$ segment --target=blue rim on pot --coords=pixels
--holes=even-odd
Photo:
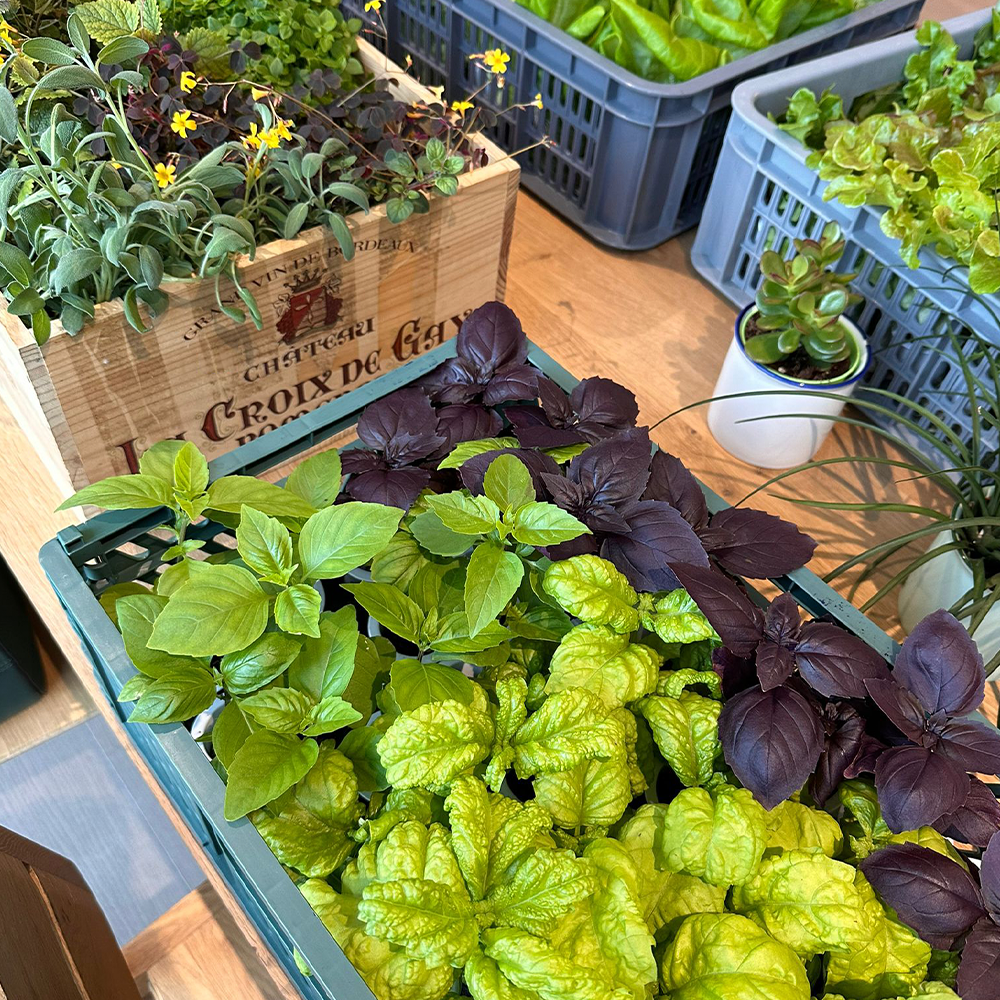
[[[756,303],[752,302],[743,308],[737,316],[734,325],[734,336],[737,346],[745,360],[764,373],[778,381],[789,385],[804,388],[842,387],[855,384],[866,374],[871,363],[872,353],[862,333],[852,321],[842,318],[842,322],[848,322],[852,330],[856,332],[863,348],[863,353],[857,364],[861,365],[851,377],[834,380],[796,380],[783,375],[766,366],[755,361],[746,353],[744,341],[741,335],[741,330],[751,311],[756,310]]]

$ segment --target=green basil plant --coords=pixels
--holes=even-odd
[[[915,845],[964,870],[965,859],[933,828],[891,834],[870,781],[848,780],[822,810],[802,791],[768,811],[737,780],[724,759],[718,728],[724,685],[712,662],[721,639],[685,590],[639,593],[613,563],[589,552],[553,562],[543,552],[587,531],[572,515],[538,498],[528,468],[514,455],[500,455],[487,466],[480,491],[423,492],[409,510],[345,498],[337,451],[310,456],[279,486],[242,475],[215,479],[193,444],[168,440],[145,452],[136,475],[114,477],[82,490],[65,504],[161,510],[165,567],[147,579],[110,586],[99,595],[137,671],[120,692],[134,723],[184,723],[212,707],[215,718],[207,740],[231,821],[247,816],[379,1000],[443,1000],[454,988],[479,1000],[640,1000],[655,994],[679,1000],[876,1000],[914,996],[953,1000],[958,951],[934,950],[882,902],[857,865],[879,849]]]

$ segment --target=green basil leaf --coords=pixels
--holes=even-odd
[[[226,513],[239,514],[244,504],[262,513],[276,517],[308,517],[314,513],[314,508],[305,500],[293,492],[252,476],[233,475],[217,479],[209,486],[207,509]]]
[[[321,596],[311,584],[296,584],[281,592],[276,599],[274,609],[275,621],[279,629],[294,634],[305,635],[315,638],[320,638],[319,619],[321,604]]]
[[[245,695],[257,690],[281,675],[299,656],[302,645],[290,636],[275,632],[268,632],[247,647],[227,654],[222,657],[219,667],[225,688],[230,694]]]
[[[312,456],[301,462],[291,473],[286,481],[285,488],[299,495],[318,511],[333,503],[340,491],[342,476],[340,453],[335,448]]]
[[[500,614],[514,595],[523,577],[524,569],[522,562],[515,554],[506,551],[500,543],[485,540],[475,548],[468,562],[465,587],[465,601],[471,636],[475,636]]]
[[[251,734],[251,730],[237,702],[231,700],[221,711],[215,721],[211,731],[212,744],[215,755],[228,771],[236,754]]]
[[[323,612],[319,617],[319,636],[307,637],[301,645],[301,652],[289,669],[289,685],[307,693],[317,702],[331,696],[344,694],[354,674],[360,639],[354,607],[349,605],[332,612]]]
[[[319,749],[315,740],[309,739],[301,740],[294,735],[280,734],[262,730],[251,735],[243,744],[233,759],[229,768],[224,807],[225,818],[232,822],[272,801],[304,777],[317,760]]]
[[[302,529],[299,540],[299,553],[303,572],[307,580],[339,577],[371,560],[394,536],[403,514],[401,509],[373,503],[349,502],[326,508],[311,516]]]
[[[446,526],[455,532],[466,535],[480,535],[494,530],[500,520],[500,510],[494,502],[486,497],[469,497],[459,491],[440,495],[428,495],[426,499],[428,504]]]
[[[291,536],[286,528],[277,520],[247,505],[242,505],[239,525],[236,531],[237,550],[247,565],[259,575],[262,580],[280,585],[286,584],[293,569]]]
[[[414,518],[410,525],[410,529],[419,546],[433,555],[452,557],[464,554],[469,549],[472,540],[468,534],[458,532],[446,526],[436,511],[427,511]]]
[[[215,699],[216,689],[212,673],[204,667],[177,666],[170,673],[155,679],[146,687],[129,718],[129,722],[164,723],[188,721],[209,707]]]
[[[165,676],[178,667],[203,667],[204,664],[188,657],[175,656],[148,646],[156,619],[168,603],[167,598],[147,592],[143,594],[119,598],[116,604],[118,626],[122,634],[126,652],[134,665],[143,673],[154,678]]]
[[[307,695],[298,690],[278,687],[269,687],[240,700],[239,705],[241,711],[255,720],[261,726],[276,733],[298,733],[304,731],[314,704]]]
[[[81,505],[90,504],[109,510],[125,510],[155,508],[161,506],[172,506],[173,496],[169,486],[159,478],[141,474],[126,475],[110,477],[88,486],[76,493],[56,509],[62,510]]]
[[[501,455],[492,461],[485,473],[483,491],[502,511],[514,511],[534,500],[536,496],[530,473],[524,463],[513,455]]]
[[[540,546],[555,545],[572,539],[584,534],[590,534],[590,530],[575,517],[553,504],[542,502],[532,501],[519,508],[515,514],[512,534],[516,540],[525,544]]]
[[[424,614],[416,603],[396,587],[386,584],[367,582],[342,585],[378,623],[408,641],[418,643],[424,619]]]
[[[519,448],[519,443],[515,437],[502,437],[501,438],[479,439],[460,443],[438,464],[438,469],[459,468],[472,457],[492,451],[510,448]]]
[[[155,622],[150,644],[155,648],[183,655],[200,656],[222,655],[244,649],[263,633],[269,617],[269,598],[249,571],[241,567],[226,565],[210,565],[175,591]]]
[[[325,699],[313,707],[306,722],[305,735],[310,736],[317,736],[334,732],[362,719],[362,714],[349,703],[339,696],[332,696]]]

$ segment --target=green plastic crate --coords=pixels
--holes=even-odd
[[[201,748],[182,724],[160,725],[126,725],[126,731],[282,966],[307,1000],[372,1000],[371,993],[247,818],[231,824],[223,816],[224,785]],[[155,572],[169,543],[149,533],[163,518],[154,512],[108,512],[62,532],[42,548],[39,560],[80,638],[102,688],[123,723],[132,706],[117,704],[117,694],[136,671],[124,650],[121,636],[98,602],[97,594],[109,583],[146,578]],[[431,352],[212,462],[212,478],[233,474],[260,475],[354,425],[367,405],[405,385],[410,384],[456,353],[454,339]],[[801,569],[774,582],[813,616],[827,615],[892,661],[898,648],[892,639],[809,570]],[[578,381],[536,346],[529,345],[528,360],[568,392]],[[189,529],[188,536],[206,539],[208,553],[220,547],[215,537],[229,530],[211,522]],[[729,506],[718,495],[703,487],[712,512]],[[294,958],[296,951],[313,972],[307,977],[301,974]],[[751,589],[762,607],[767,600]]]

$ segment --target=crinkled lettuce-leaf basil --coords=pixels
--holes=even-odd
[[[843,834],[839,824],[830,814],[788,799],[767,813],[768,837],[768,851],[817,850],[831,858],[839,856],[843,846]]]
[[[715,759],[722,750],[718,737],[718,722],[721,706],[719,702],[688,691],[684,691],[676,698],[653,696],[645,698],[637,706],[649,725],[658,748],[681,782],[687,786],[705,785],[713,775]]]

